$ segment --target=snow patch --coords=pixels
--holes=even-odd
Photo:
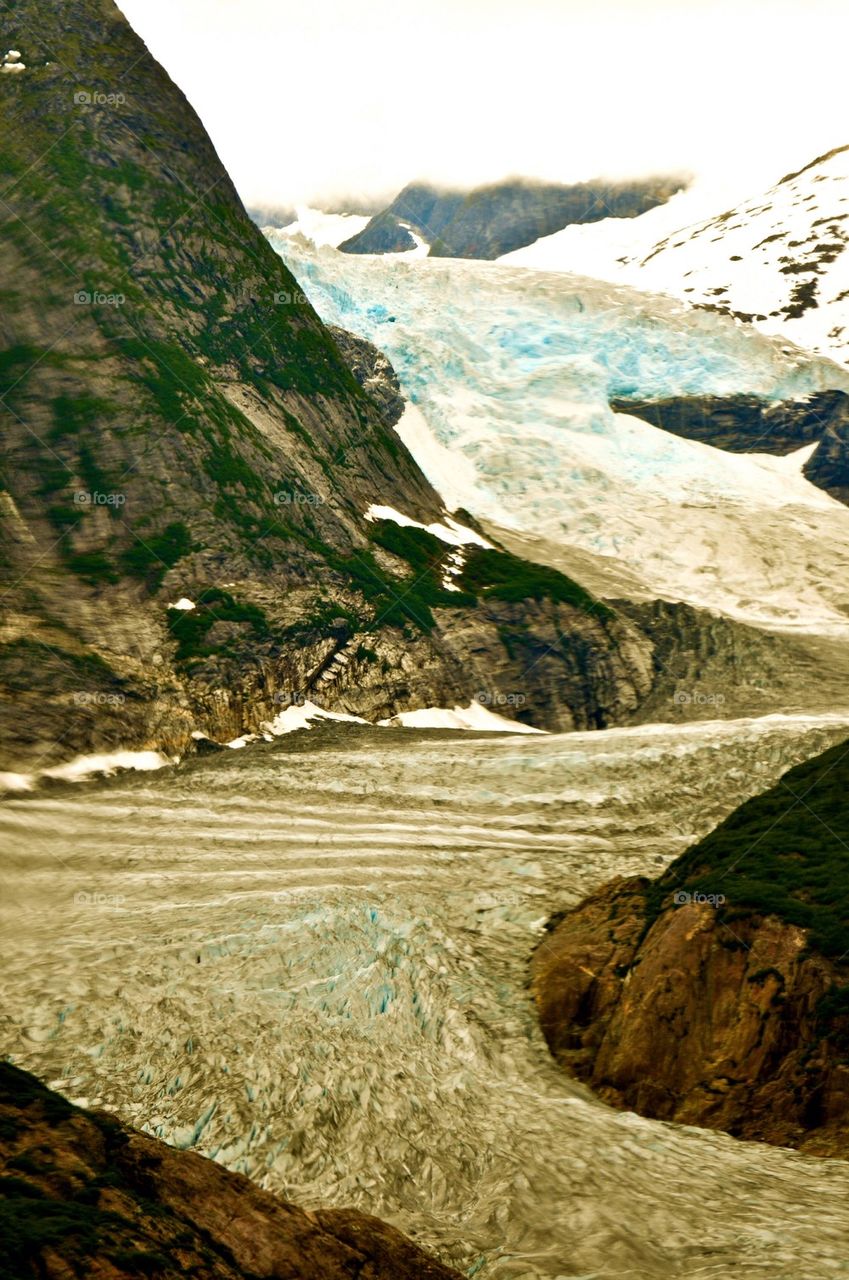
[[[765,334],[784,334],[803,348],[849,362],[849,150],[844,148],[758,194],[717,192],[699,186],[632,220],[607,220],[589,227],[570,227],[500,259],[502,263],[545,271],[580,272],[665,293],[700,306],[719,307],[752,318],[751,324]]]
[[[167,605],[168,609],[173,609],[181,611],[190,611],[196,608],[196,604],[184,596],[175,603]]]
[[[447,516],[444,522],[436,522],[426,525],[398,511],[390,506],[372,504],[365,513],[365,518],[370,521],[387,520],[404,527],[414,527],[428,532],[450,545],[457,546],[475,545],[484,549],[494,549],[493,544],[476,532],[458,523],[453,517]]]
[[[301,704],[291,706],[276,716],[268,725],[269,731],[277,737],[300,730],[311,729],[313,720],[327,720],[363,724],[370,723],[359,716],[327,711],[310,701],[305,701]]]
[[[400,713],[393,717],[377,722],[382,727],[397,727],[421,729],[443,729],[482,732],[507,732],[521,734],[544,734],[545,731],[503,717],[491,711],[480,703],[473,701],[466,707],[455,705],[454,710],[433,707]]]
[[[70,762],[43,770],[40,776],[52,779],[75,782],[98,775],[110,776],[120,770],[153,771],[176,762],[157,751],[135,751],[125,750],[106,754],[98,754],[78,757]]]

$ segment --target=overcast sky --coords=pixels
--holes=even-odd
[[[466,185],[519,173],[566,181],[668,170],[730,175],[751,191],[849,139],[846,68],[849,4],[844,0],[422,0],[118,0],[124,12],[199,112],[246,202],[320,201],[336,191],[393,192],[415,176]]]

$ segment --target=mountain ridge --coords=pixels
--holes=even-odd
[[[550,183],[526,178],[510,178],[466,191],[420,182],[411,183],[360,232],[338,246],[343,253],[384,253],[405,252],[416,248],[416,232],[428,243],[430,256],[495,259],[573,223],[597,221],[609,217],[633,217],[666,201],[686,184],[686,179],[659,176],[631,182],[604,182],[600,180],[573,184]]]
[[[507,557],[497,575],[512,578],[514,598],[496,599],[484,581],[461,593],[445,588],[445,564],[457,548],[425,534],[400,538],[366,519],[370,507],[389,505],[425,528],[444,520],[444,505],[392,428],[383,392],[392,380],[363,346],[341,338],[365,388],[285,266],[250,220],[195,112],[109,0],[74,0],[61,6],[17,0],[6,33],[23,52],[24,72],[1,78],[0,150],[7,165],[0,327],[2,626],[0,630],[0,763],[12,770],[52,764],[70,755],[131,746],[175,755],[193,749],[193,733],[228,742],[273,720],[280,708],[319,689],[329,705],[377,720],[411,708],[511,693],[521,681],[526,717],[556,729],[606,722],[636,707],[649,679],[649,642],[631,623],[599,605],[574,607],[568,583]]]

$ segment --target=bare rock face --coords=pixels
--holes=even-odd
[[[758,838],[752,814],[760,821],[767,840],[770,821],[779,833],[772,883],[761,883],[762,866],[746,866],[747,881],[737,878],[733,861],[724,866],[710,837],[683,856],[658,882],[637,878],[613,880],[565,915],[537,950],[532,965],[532,987],[545,1037],[556,1059],[608,1103],[655,1118],[722,1129],[736,1136],[798,1147],[810,1154],[843,1156],[849,1132],[849,1038],[846,969],[831,911],[840,887],[831,882],[820,913],[815,887],[830,855],[827,848],[805,866],[805,845],[786,833],[794,811],[785,798],[802,788],[811,810],[794,821],[815,824],[817,784],[809,762],[786,775],[778,787],[744,806],[715,833],[726,838],[740,829],[739,861],[745,864],[748,843]],[[846,744],[820,756],[822,785],[844,786],[835,776]],[[797,892],[800,913],[810,912],[810,928],[790,919]],[[781,858],[793,859],[793,880],[782,884]],[[775,807],[781,798],[790,811],[782,824]],[[773,902],[773,911],[756,908],[757,897]],[[717,891],[698,890],[713,877]]]
[[[249,1180],[191,1152],[178,1151],[120,1124],[111,1115],[78,1109],[23,1071],[2,1063],[0,1079],[0,1273],[21,1280],[63,1280],[74,1275],[114,1280],[147,1275],[169,1280],[187,1276],[202,1280],[417,1280],[450,1280],[458,1274],[427,1256],[400,1233],[379,1220],[353,1210],[304,1211],[259,1189]]]
[[[328,330],[357,382],[378,407],[385,425],[390,429],[395,426],[404,413],[405,403],[398,377],[387,356],[367,340],[335,326],[329,326]]]

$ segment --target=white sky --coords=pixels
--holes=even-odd
[[[598,176],[630,176],[663,169],[725,176],[742,196],[849,139],[846,77],[848,0],[413,0],[118,0],[126,15],[198,110],[245,201],[291,204],[351,191],[392,194],[413,177],[467,185],[519,173],[567,181]]]

